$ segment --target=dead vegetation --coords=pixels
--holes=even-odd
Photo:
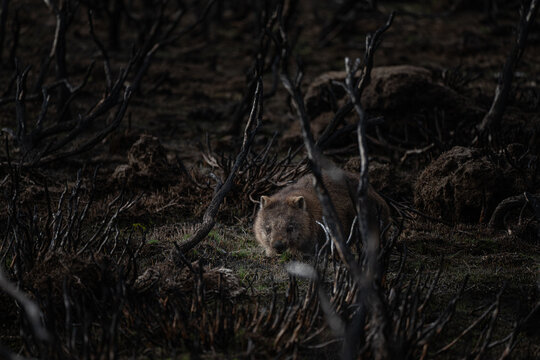
[[[5,358],[263,358],[500,358],[534,358],[538,356],[540,199],[538,168],[538,40],[537,1],[486,2],[485,10],[457,0],[431,7],[416,2],[334,1],[323,4],[290,0],[265,2],[128,0],[100,1],[3,1],[0,14],[0,80],[0,122],[3,144],[0,155],[0,309],[0,357]],[[326,244],[313,256],[285,254],[267,259],[255,241],[250,227],[259,196],[274,192],[309,171],[315,175],[315,188],[323,207]],[[353,229],[341,229],[320,172],[335,163],[361,176],[354,198],[357,215]],[[371,182],[393,208],[394,224],[376,235],[367,231],[366,192]]]

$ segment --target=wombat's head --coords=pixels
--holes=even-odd
[[[254,225],[254,232],[258,242],[265,248],[266,255],[270,256],[281,253],[288,249],[304,252],[312,252],[316,242],[316,235],[313,229],[315,222],[310,215],[308,211],[306,202],[303,196],[298,196],[292,195],[285,198],[277,198],[262,196],[260,202],[260,207]]]

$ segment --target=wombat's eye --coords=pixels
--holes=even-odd
[[[266,226],[265,229],[265,230],[268,235],[271,231],[271,227],[270,226]]]
[[[291,232],[294,230],[294,226],[293,224],[289,224],[287,227],[286,231],[290,233]]]

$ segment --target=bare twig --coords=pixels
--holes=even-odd
[[[276,41],[281,49],[281,79],[284,86],[292,98],[302,130],[302,134],[307,152],[309,164],[315,178],[314,184],[323,212],[323,216],[336,249],[341,259],[349,270],[354,282],[359,288],[360,297],[356,301],[358,306],[346,333],[343,352],[344,358],[354,358],[358,347],[362,347],[366,339],[364,328],[367,306],[371,308],[374,317],[383,320],[371,340],[377,343],[376,348],[382,358],[388,357],[385,336],[379,336],[385,331],[384,308],[383,304],[380,300],[372,303],[374,297],[380,298],[380,294],[372,290],[374,279],[379,277],[375,276],[377,259],[378,246],[369,246],[368,237],[374,234],[368,234],[367,225],[367,203],[361,199],[366,198],[368,185],[367,172],[367,159],[365,141],[365,116],[359,101],[362,89],[369,83],[374,51],[383,32],[391,25],[393,13],[385,26],[377,31],[373,37],[369,36],[367,40],[366,58],[359,83],[354,82],[354,73],[360,69],[360,60],[356,61],[353,67],[346,58],[346,68],[348,75],[344,86],[350,93],[351,101],[360,118],[358,125],[359,149],[364,160],[361,167],[361,177],[358,193],[359,199],[357,207],[359,217],[358,221],[364,244],[363,251],[369,263],[366,270],[370,275],[365,275],[362,269],[346,245],[343,231],[338,220],[334,206],[322,179],[322,169],[331,165],[325,162],[313,139],[300,88],[300,84],[303,74],[300,65],[294,82],[288,72],[289,46],[280,11],[278,17],[280,24],[280,39]]]
[[[117,128],[121,121],[132,93],[136,93],[149,66],[156,52],[165,45],[173,44],[177,39],[193,30],[204,21],[208,12],[215,0],[209,0],[201,16],[194,22],[175,35],[175,31],[185,11],[177,11],[167,25],[164,16],[160,16],[152,24],[151,33],[141,50],[133,53],[125,69],[119,71],[116,81],[113,80],[109,56],[95,32],[92,14],[88,12],[88,19],[90,34],[103,58],[106,82],[105,91],[101,99],[84,113],[72,117],[69,110],[70,105],[79,94],[90,78],[93,65],[90,65],[80,85],[72,86],[67,76],[65,60],[65,33],[79,2],[72,0],[64,0],[59,2],[45,1],[57,20],[54,39],[48,55],[43,62],[33,92],[28,93],[25,91],[28,69],[19,74],[17,81],[18,88],[14,97],[0,99],[0,104],[15,102],[17,113],[17,130],[7,128],[1,129],[16,139],[18,146],[23,150],[19,159],[20,165],[31,167],[45,164],[89,150]],[[41,110],[33,128],[30,123],[26,118],[25,103],[42,98]],[[112,122],[105,125],[95,133],[84,138],[84,133],[88,132],[96,120],[116,108],[116,114]],[[49,85],[42,85],[48,74],[50,63],[56,59],[56,81]],[[56,115],[52,120],[47,118],[49,106],[52,102],[57,105]],[[51,92],[55,89],[56,99],[51,101]],[[161,13],[166,2],[161,2]],[[133,77],[127,87],[128,77]],[[82,138],[80,142],[75,141]]]
[[[481,122],[477,127],[480,136],[482,136],[489,130],[494,127],[499,125],[505,110],[510,92],[515,69],[521,58],[525,49],[529,32],[538,10],[539,0],[531,0],[527,7],[522,9],[517,31],[517,38],[507,59],[503,69],[499,76],[498,82],[492,104],[490,109]]]
[[[173,20],[165,30],[163,35],[156,39],[158,30],[161,24],[159,22],[154,26],[146,43],[143,47],[144,56],[142,60],[142,64],[139,69],[135,77],[133,88],[133,92],[138,92],[142,78],[146,73],[156,52],[165,47],[173,44],[181,38],[195,29],[205,21],[210,10],[216,1],[217,0],[209,0],[206,5],[201,15],[191,24],[180,30],[177,34],[173,34],[185,12],[181,11],[177,12]]]
[[[90,29],[90,33],[93,39],[101,53],[103,57],[105,75],[106,79],[107,87],[108,91],[112,86],[110,60],[107,52],[104,46],[95,33],[94,28],[93,17],[93,13],[89,8],[87,15]]]
[[[218,188],[203,216],[203,220],[196,232],[185,242],[179,244],[180,250],[184,252],[188,251],[200,243],[207,235],[213,227],[216,220],[215,218],[220,206],[228,192],[231,190],[236,173],[242,165],[246,158],[254,138],[261,124],[262,118],[262,98],[263,88],[261,75],[259,74],[257,86],[255,89],[255,93],[250,115],[246,124],[241,149],[229,174],[223,185]]]
[[[490,343],[494,328],[496,320],[497,320],[500,308],[500,299],[503,292],[506,287],[506,282],[501,288],[497,295],[492,307],[491,314],[489,321],[486,325],[485,329],[482,332],[481,338],[482,342],[477,354],[476,355],[475,360],[479,360],[482,359],[485,352],[487,350]]]
[[[396,13],[392,12],[383,26],[376,30],[374,34],[366,36],[366,48],[364,58],[364,64],[362,68],[359,77],[359,83],[357,84],[358,90],[358,99],[361,98],[364,90],[371,80],[371,72],[373,65],[374,58],[374,54],[380,44],[382,35],[389,29],[392,24],[395,14]]]
[[[17,125],[16,138],[22,148],[26,150],[28,145],[26,139],[27,132],[26,115],[25,99],[26,91],[26,81],[30,66],[27,66],[23,71],[20,76],[17,77],[16,95],[15,103],[16,107],[16,113]]]
[[[486,311],[482,314],[475,320],[455,338],[450,342],[442,348],[434,353],[433,356],[436,356],[451,349],[462,337],[470,333],[470,331],[474,329],[483,320],[492,313],[498,303],[493,303],[488,307]]]
[[[366,37],[366,47],[363,66],[361,67],[358,59],[353,69],[352,77],[354,77],[357,71],[361,69],[361,71],[358,77],[359,81],[353,85],[357,88],[357,100],[361,99],[363,92],[371,80],[371,73],[373,65],[374,54],[380,43],[382,35],[389,29],[392,24],[395,14],[396,13],[392,12],[384,26],[376,30],[376,31],[372,36],[371,34]],[[350,98],[347,103],[337,111],[331,121],[325,129],[323,133],[317,141],[317,145],[323,147],[337,127],[355,107],[353,102]],[[343,84],[335,81],[334,84],[342,86]],[[359,123],[365,120],[362,119]],[[351,85],[353,80],[351,79]]]
[[[526,205],[529,204],[536,216],[540,218],[540,212],[537,205],[537,198],[539,197],[532,194],[526,193],[518,195],[509,197],[501,201],[497,206],[493,212],[489,221],[488,226],[494,229],[501,229],[504,225],[504,220],[506,216],[510,211],[515,210],[521,208]]]
[[[514,329],[510,335],[510,337],[506,343],[506,347],[499,358],[501,360],[508,358],[512,352],[516,345],[518,341],[518,336],[521,332],[526,331],[527,328],[534,329],[538,332],[537,322],[539,317],[540,311],[540,301],[537,301],[535,305],[531,311],[521,320],[515,324]]]
[[[63,159],[88,151],[101,141],[119,126],[124,116],[132,94],[131,88],[130,87],[125,90],[122,102],[112,122],[98,132],[92,137],[73,149],[47,157],[42,158],[37,164],[44,165],[54,161],[57,161]]]
[[[435,143],[432,143],[422,148],[416,149],[412,149],[406,150],[402,157],[400,159],[400,163],[403,164],[410,155],[419,155],[424,153],[432,149],[435,145]]]
[[[69,93],[69,96],[64,104],[64,108],[60,110],[60,116],[67,111],[67,106],[80,92],[87,82],[91,74],[92,64],[88,69],[80,85],[72,86],[65,78],[42,88],[43,100],[41,110],[33,129],[28,130],[26,124],[25,99],[25,85],[28,68],[17,78],[17,91],[15,99],[18,125],[16,133],[8,129],[2,129],[14,137],[23,150],[23,156],[20,160],[22,166],[36,166],[85,151],[91,148],[117,127],[122,119],[132,92],[129,86],[124,92],[124,98],[122,98],[122,91],[125,86],[126,80],[134,64],[139,57],[136,53],[130,60],[126,68],[120,71],[118,78],[111,88],[106,91],[101,100],[84,114],[75,119],[67,121],[58,121],[48,126],[44,126],[50,99],[49,91],[58,86],[65,86]],[[99,131],[92,137],[84,141],[76,147],[62,153],[59,152],[68,145],[73,144],[74,139],[78,138],[94,121],[111,110],[118,105],[118,110],[114,121]],[[137,86],[137,82],[131,84]]]
[[[56,5],[49,2],[48,4],[54,13],[56,20],[55,34],[49,55],[49,59],[55,58],[56,80],[68,79],[68,75],[66,63],[66,36],[67,30],[73,18],[75,11],[79,4],[77,2],[70,0],[64,0],[59,2],[59,6]],[[69,97],[69,91],[66,85],[62,84],[59,88],[59,108],[63,109]],[[57,118],[58,121],[64,121],[68,119],[69,109]]]
[[[362,263],[364,267],[364,271],[356,276],[361,296],[358,300],[361,305],[358,311],[362,314],[358,319],[358,325],[352,326],[352,330],[349,336],[353,336],[350,344],[345,343],[346,354],[351,357],[355,357],[354,352],[355,340],[363,331],[364,314],[362,309],[370,309],[372,332],[371,345],[378,358],[387,358],[391,357],[387,336],[387,329],[390,325],[387,316],[383,296],[379,290],[379,284],[382,279],[381,268],[378,258],[380,235],[370,231],[368,209],[370,208],[367,195],[369,183],[368,174],[368,162],[366,138],[366,118],[365,113],[360,103],[360,99],[364,88],[369,84],[374,54],[382,35],[391,25],[395,14],[391,13],[385,25],[376,31],[374,35],[366,37],[366,52],[364,62],[359,80],[355,82],[354,75],[360,68],[360,58],[352,64],[349,58],[345,58],[345,67],[347,75],[344,84],[341,84],[347,92],[359,119],[357,126],[358,143],[360,158],[360,176],[355,200],[356,210],[358,218],[358,228],[362,244]]]
[[[247,86],[241,101],[237,104],[231,120],[228,132],[235,134],[239,133],[241,129],[242,120],[249,109],[250,97],[256,84],[256,71],[257,66],[262,67],[264,73],[271,42],[271,34],[277,22],[277,11],[271,12],[267,9],[262,15],[261,23],[263,23],[260,30],[258,42],[258,47],[254,55],[254,62],[247,76]],[[273,74],[273,82],[271,90],[265,92],[264,99],[268,99],[275,94],[279,80],[279,56],[277,53],[272,62],[271,67]]]
[[[339,254],[345,264],[350,268],[352,273],[360,274],[360,269],[354,258],[347,248],[338,217],[327,190],[322,180],[322,167],[323,159],[319,149],[316,146],[311,132],[309,120],[308,120],[300,88],[301,71],[297,74],[295,83],[292,81],[286,65],[288,58],[288,51],[285,32],[281,26],[282,50],[282,68],[281,79],[284,86],[291,96],[294,102],[301,127],[310,167],[315,177],[316,181],[315,187],[317,191],[317,195],[322,205],[323,211],[323,216],[327,219],[329,228]]]

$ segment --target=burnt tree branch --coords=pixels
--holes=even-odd
[[[257,84],[253,98],[254,98],[250,114],[244,130],[242,145],[239,153],[236,158],[235,162],[227,178],[223,184],[216,188],[216,191],[208,207],[203,216],[203,220],[197,230],[187,241],[180,244],[176,244],[178,250],[182,252],[187,252],[201,242],[208,234],[213,227],[216,221],[216,217],[220,206],[227,194],[232,188],[234,179],[239,168],[241,167],[247,156],[255,136],[261,124],[262,118],[262,110],[263,106],[262,101],[263,87],[261,75],[259,73]]]
[[[286,32],[280,15],[280,36],[277,44],[281,49],[281,81],[291,97],[301,126],[302,134],[308,157],[308,161],[315,179],[314,186],[319,200],[322,206],[323,216],[326,222],[329,233],[339,256],[348,269],[359,290],[357,296],[365,297],[367,294],[362,291],[368,284],[363,273],[361,266],[347,246],[343,230],[338,219],[336,211],[322,177],[323,168],[330,169],[334,166],[324,159],[319,149],[316,145],[312,134],[308,117],[306,112],[300,85],[303,74],[300,64],[294,81],[291,76],[288,69],[289,51],[290,51]],[[366,338],[364,331],[366,316],[366,301],[361,301],[357,297],[357,308],[346,332],[343,353],[343,357],[347,359],[355,358],[358,348],[365,344]]]
[[[174,15],[174,19],[164,31],[163,35],[158,37],[158,32],[162,25],[160,19],[152,28],[151,33],[143,48],[144,57],[142,59],[142,63],[136,75],[134,81],[138,85],[133,87],[134,92],[138,92],[141,81],[148,69],[154,56],[157,51],[173,44],[181,38],[194,30],[205,21],[210,11],[216,0],[209,0],[203,10],[202,14],[191,24],[182,29],[175,34],[173,34],[174,30],[178,27],[180,21],[184,15],[184,11],[179,11]]]
[[[10,135],[22,150],[19,161],[22,166],[37,166],[78,154],[91,148],[111,132],[117,128],[123,116],[132,93],[137,93],[156,52],[167,45],[171,45],[182,36],[189,33],[204,21],[215,0],[209,0],[201,16],[184,28],[176,31],[184,14],[184,10],[179,10],[169,18],[164,15],[165,2],[160,2],[159,15],[152,23],[149,36],[139,51],[133,52],[126,67],[119,70],[114,81],[109,56],[101,40],[97,37],[91,12],[88,11],[89,32],[103,59],[106,86],[104,93],[99,101],[79,114],[71,114],[69,109],[71,104],[77,99],[89,80],[93,69],[93,62],[88,68],[80,84],[76,86],[71,84],[65,67],[66,31],[80,2],[73,0],[61,0],[56,2],[44,1],[56,18],[54,39],[47,55],[42,62],[33,91],[26,92],[26,82],[28,70],[17,72],[16,81],[17,87],[15,96],[0,99],[0,105],[15,102],[17,127],[1,129]],[[41,109],[36,121],[29,121],[25,107],[27,102],[41,99]],[[112,122],[105,124],[92,135],[84,135],[92,129],[95,122],[114,110]],[[52,61],[56,61],[56,80],[51,84],[43,85],[48,75],[50,66]],[[56,115],[51,115],[48,110],[52,103],[56,106]]]
[[[66,34],[75,14],[75,12],[79,5],[78,1],[66,0],[59,0],[59,6],[49,1],[45,1],[46,5],[51,9],[55,16],[56,20],[56,25],[54,38],[49,55],[49,63],[54,57],[55,61],[56,80],[68,79],[68,75],[66,63]],[[69,91],[66,85],[61,85],[59,88],[58,106],[61,110],[65,106],[69,96]],[[62,114],[62,116],[58,117],[58,121],[63,121],[67,120],[69,111]]]
[[[488,226],[493,229],[501,229],[505,226],[504,221],[509,212],[515,210],[520,209],[527,205],[529,205],[539,220],[540,220],[540,210],[538,206],[538,199],[539,197],[526,192],[519,195],[509,197],[501,201],[497,206],[493,212],[489,221]]]
[[[93,12],[89,9],[87,13],[89,26],[90,30],[90,34],[95,43],[103,57],[104,69],[106,80],[107,85],[107,89],[110,89],[112,85],[111,74],[110,59],[108,54],[103,44],[100,40],[95,33],[94,29],[93,16]]]
[[[484,135],[489,130],[499,125],[502,119],[509,97],[515,69],[521,58],[526,47],[528,35],[536,16],[538,9],[539,0],[531,0],[527,7],[522,9],[517,31],[517,37],[510,53],[498,78],[498,82],[492,104],[488,112],[484,117],[481,123],[476,126],[480,136]]]
[[[391,13],[385,25],[376,31],[373,36],[369,35],[366,38],[366,49],[363,68],[359,69],[361,62],[358,57],[352,65],[349,58],[345,58],[345,68],[347,75],[343,86],[349,96],[358,117],[357,132],[360,161],[360,176],[355,201],[358,220],[358,228],[362,243],[361,263],[364,269],[362,276],[362,281],[358,283],[360,296],[358,300],[362,302],[364,307],[370,310],[371,322],[371,345],[378,358],[392,358],[391,350],[388,344],[388,329],[390,322],[387,315],[385,302],[380,287],[383,275],[379,261],[380,241],[380,234],[369,230],[369,200],[367,195],[369,186],[367,144],[366,137],[366,115],[361,105],[361,94],[370,81],[374,54],[380,42],[380,38],[385,31],[389,29],[393,21],[394,13]],[[354,74],[361,69],[359,80],[355,81]],[[354,344],[350,344],[350,353],[354,348]],[[363,330],[354,328],[358,334]]]
[[[300,82],[303,76],[301,69],[299,69],[294,82],[292,79],[288,70],[287,62],[289,57],[289,51],[287,43],[287,37],[284,28],[280,25],[281,46],[282,50],[281,59],[282,63],[281,80],[285,88],[289,93],[295,106],[298,118],[301,126],[302,134],[308,157],[309,166],[315,178],[315,186],[320,203],[321,202],[323,210],[323,215],[327,220],[329,229],[336,246],[339,255],[344,263],[350,268],[352,273],[359,276],[361,269],[346,246],[345,239],[335,209],[328,192],[322,180],[322,172],[324,160],[320,151],[316,145],[312,134],[309,120],[307,116],[300,86]]]
[[[361,99],[363,92],[371,80],[371,71],[373,67],[373,62],[374,54],[380,44],[382,35],[389,29],[392,24],[395,14],[393,11],[387,21],[381,28],[377,29],[373,35],[369,34],[366,38],[366,48],[364,58],[364,62],[361,69],[358,63],[353,72],[353,76],[360,70],[361,72],[358,77],[359,81],[355,85],[358,93],[357,98]],[[345,105],[338,109],[334,116],[317,141],[317,145],[321,147],[325,146],[337,128],[343,121],[348,114],[355,108],[355,106],[351,99]],[[338,85],[342,85],[342,83],[338,83]]]
[[[310,166],[315,178],[315,187],[331,237],[339,256],[348,269],[358,289],[356,300],[357,309],[347,327],[342,356],[347,359],[355,358],[359,348],[363,347],[369,341],[368,345],[379,358],[390,358],[391,354],[388,347],[387,330],[389,322],[386,313],[386,305],[379,287],[376,283],[382,278],[378,264],[379,256],[379,243],[378,234],[370,234],[368,230],[367,198],[368,180],[367,169],[368,163],[365,136],[366,116],[360,104],[360,94],[369,82],[374,53],[382,35],[391,25],[394,15],[391,14],[386,24],[372,36],[368,36],[366,42],[366,55],[359,80],[355,80],[354,75],[360,68],[361,62],[358,58],[353,66],[348,58],[345,61],[347,76],[344,86],[351,99],[350,103],[360,118],[357,127],[361,165],[360,178],[356,204],[359,218],[358,222],[363,244],[362,249],[362,262],[357,261],[347,246],[335,209],[322,178],[322,169],[333,167],[323,159],[319,148],[315,144],[306,112],[300,87],[301,80],[303,76],[301,66],[298,66],[298,72],[293,82],[288,70],[289,46],[286,33],[280,17],[280,38],[276,40],[281,48],[281,58],[282,66],[281,79],[284,86],[291,96],[301,127]],[[370,312],[370,335],[366,336],[365,329],[368,309]]]

